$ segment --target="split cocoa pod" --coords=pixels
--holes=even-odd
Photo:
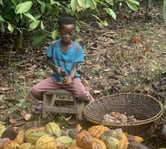
[[[82,130],[81,132],[76,135],[76,142],[79,147],[86,149],[106,149],[106,145],[105,144],[102,140],[95,138],[93,138],[89,132],[85,130]]]
[[[100,138],[101,135],[105,132],[109,130],[111,130],[107,127],[102,125],[95,125],[97,126],[93,126],[88,129],[88,131],[91,135],[91,136],[96,138]]]
[[[63,80],[63,84],[68,85],[72,84],[72,78],[68,76],[64,76]]]

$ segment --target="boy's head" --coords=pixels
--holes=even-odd
[[[71,17],[62,17],[61,19],[60,17],[59,24],[59,31],[63,42],[67,44],[71,43],[72,40],[74,36],[76,24],[75,19]]]
[[[74,28],[76,26],[76,22],[74,18],[72,17],[66,16],[68,17],[63,17],[59,19],[59,30],[62,26],[63,28],[63,25],[74,25]]]

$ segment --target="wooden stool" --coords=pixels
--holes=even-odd
[[[81,120],[82,120],[82,115],[83,109],[85,105],[86,104],[82,101],[78,101],[69,91],[62,89],[58,89],[53,91],[52,90],[48,91],[43,94],[43,109],[42,114],[43,118],[46,118],[47,116],[47,112],[62,113],[74,114],[76,115],[76,119]]]

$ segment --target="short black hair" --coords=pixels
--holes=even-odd
[[[65,16],[67,17],[63,17],[59,19],[59,27],[60,29],[62,25],[67,24],[67,25],[70,24],[74,24],[72,25],[76,26],[76,22],[74,18],[69,16]]]

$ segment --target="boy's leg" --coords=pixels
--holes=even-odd
[[[50,78],[47,78],[41,81],[37,84],[32,87],[31,92],[33,96],[39,100],[42,100],[43,93],[47,91],[56,89],[60,88],[59,85],[53,78],[49,77]]]
[[[73,83],[71,85],[67,86],[68,85],[63,86],[63,88],[71,92],[75,97],[79,99],[87,102],[90,103],[94,101],[94,99],[91,95],[87,89],[86,91],[86,89],[79,78],[75,78],[74,80],[73,78]]]

